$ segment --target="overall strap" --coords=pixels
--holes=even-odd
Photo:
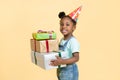
[[[64,44],[63,46],[62,44],[63,50],[64,50],[67,45],[67,44],[70,40],[70,39],[74,37],[72,35]],[[61,38],[61,40],[60,43],[62,40]],[[60,44],[59,46],[61,46]]]
[[[68,46],[67,45],[67,44],[73,36],[72,36],[65,42],[64,47]]]

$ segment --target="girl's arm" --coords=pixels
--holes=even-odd
[[[79,59],[79,54],[80,53],[77,52],[73,53],[73,57],[68,59],[63,59],[58,56],[56,56],[57,60],[52,60],[51,63],[52,66],[57,66],[63,64],[71,64],[77,62]]]

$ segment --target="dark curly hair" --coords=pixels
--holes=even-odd
[[[70,17],[70,16],[65,14],[65,12],[60,12],[58,15],[58,16],[61,20],[66,17],[68,17],[70,19],[72,19],[70,20],[74,23],[72,24],[75,25],[78,23]]]

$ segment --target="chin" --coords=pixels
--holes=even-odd
[[[64,36],[68,36],[68,34],[63,34]]]
[[[67,36],[69,34],[61,33],[65,36]]]

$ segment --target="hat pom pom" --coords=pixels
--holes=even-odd
[[[60,12],[58,16],[59,18],[63,18],[65,16],[65,12]]]

